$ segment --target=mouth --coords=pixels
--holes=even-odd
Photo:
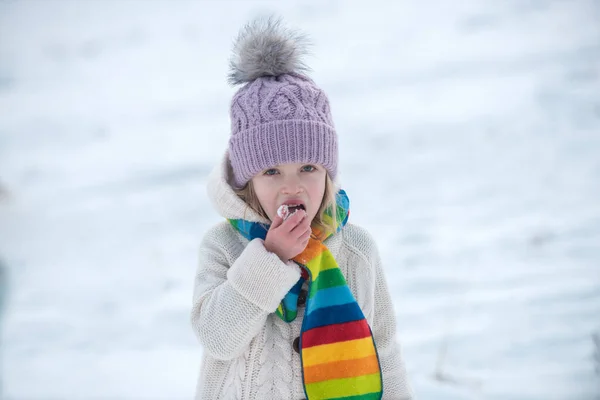
[[[306,211],[306,208],[304,204],[299,203],[296,203],[292,204],[283,204],[278,208],[277,213],[281,218],[286,219],[290,216],[292,215],[299,210],[303,210]]]
[[[286,205],[290,213],[293,213],[301,209],[302,210],[306,211],[306,209],[304,205],[302,204],[293,204],[289,205]]]

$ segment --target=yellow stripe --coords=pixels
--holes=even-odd
[[[302,350],[302,360],[304,368],[315,365],[325,363],[353,359],[364,358],[376,354],[372,337],[365,337],[365,338],[310,347]]]
[[[306,385],[306,389],[308,398],[322,399],[355,396],[381,391],[381,377],[379,373],[374,373],[376,374],[365,375],[358,377],[339,379],[310,384]]]
[[[330,252],[327,251],[322,253],[308,262],[307,266],[311,273],[313,282],[317,279],[321,271],[338,268],[338,266],[334,258]]]

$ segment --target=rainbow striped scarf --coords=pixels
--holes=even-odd
[[[297,316],[297,299],[304,281],[308,280],[309,285],[305,312],[300,335],[300,354],[303,372],[304,389],[308,400],[334,399],[355,400],[369,400],[382,399],[383,385],[378,356],[370,327],[348,286],[346,281],[332,254],[322,241],[311,238],[305,250],[293,259],[302,269],[302,276],[295,286],[287,293],[276,311],[277,315],[286,322],[292,322]],[[239,219],[235,220],[228,220],[246,239],[265,238],[269,227],[263,224]],[[337,193],[337,233],[346,224],[349,214],[349,201],[345,191],[341,190]],[[331,208],[325,212],[325,218],[331,220]],[[314,236],[318,238],[320,232],[313,230]]]

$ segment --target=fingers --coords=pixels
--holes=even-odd
[[[299,240],[308,235],[309,237],[312,231],[311,226],[311,221],[309,221],[307,217],[290,232],[291,235]]]
[[[305,212],[303,216],[303,217],[299,219],[299,221],[292,228],[290,232],[291,232],[293,236],[297,237],[301,236],[304,231],[310,227],[311,222]]]
[[[289,232],[293,231],[304,218],[307,214],[304,210],[301,210],[297,211],[285,220],[282,225],[284,225]]]
[[[272,222],[270,229],[274,229],[282,225],[284,221],[278,214],[276,214]]]
[[[311,236],[311,230],[309,229],[302,237],[300,242],[302,247],[301,252],[305,250],[309,243]]]
[[[303,242],[308,242],[308,241],[311,236],[312,231],[309,226],[309,229],[306,230],[299,239],[300,240]]]

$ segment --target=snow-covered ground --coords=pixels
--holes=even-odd
[[[600,330],[600,2],[592,0],[352,1],[116,1],[0,0],[0,266],[0,299],[5,299],[1,328],[2,394],[5,399],[189,399],[193,395],[201,352],[188,321],[198,244],[205,230],[220,219],[205,197],[206,176],[226,147],[229,132],[228,103],[234,91],[225,82],[231,42],[241,25],[256,15],[275,12],[313,37],[312,76],[329,94],[341,143],[341,180],[351,199],[353,221],[369,228],[379,242],[394,297],[401,343],[418,399],[587,400],[600,398],[600,378],[594,371],[592,332]]]

